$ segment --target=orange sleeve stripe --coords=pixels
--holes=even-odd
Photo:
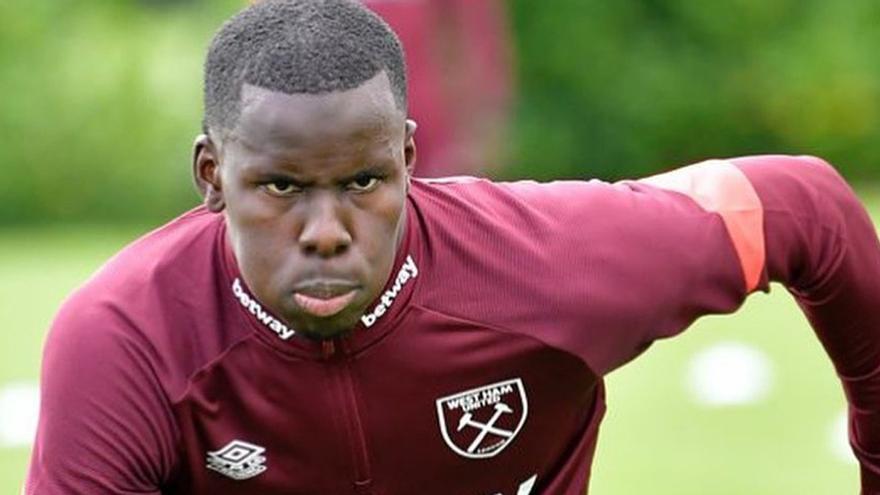
[[[763,226],[763,208],[757,193],[745,174],[732,163],[722,160],[710,160],[640,180],[656,187],[681,193],[690,197],[706,211],[719,214],[723,220],[738,256],[744,277],[747,293],[757,289],[760,282],[766,260],[765,242]]]

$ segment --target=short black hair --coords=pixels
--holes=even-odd
[[[242,85],[248,84],[287,94],[309,93],[317,94],[356,88],[384,70],[389,78],[396,106],[406,112],[406,81],[403,49],[395,33],[382,19],[355,0],[266,0],[254,4],[243,10],[226,22],[215,35],[207,53],[204,69],[204,113],[203,130],[224,132],[233,129],[239,117]]]

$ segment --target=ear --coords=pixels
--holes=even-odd
[[[407,119],[405,125],[405,132],[404,153],[405,165],[410,178],[413,174],[417,156],[415,143],[414,140],[414,135],[417,128],[417,123],[411,119]]]
[[[220,165],[218,148],[209,135],[201,134],[195,140],[193,148],[193,164],[192,171],[195,184],[203,198],[205,206],[211,211],[216,213],[224,210],[225,204],[222,192],[222,186],[219,165]]]

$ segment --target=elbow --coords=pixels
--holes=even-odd
[[[847,227],[855,223],[863,225],[867,225],[873,230],[871,221],[859,197],[852,188],[832,164],[820,158],[812,156],[802,156],[796,158],[803,162],[803,166],[811,188],[816,196],[817,203],[822,210],[826,225],[833,226],[840,226],[841,234],[846,234]]]
[[[794,157],[777,155],[733,159],[734,163],[743,171],[758,194],[762,205],[767,244],[767,268],[769,277],[801,291],[809,292],[828,283],[843,262],[857,265],[857,260],[876,256],[876,236],[872,222],[857,195],[833,166],[820,158],[805,156]]]
[[[780,211],[836,231],[855,218],[867,219],[866,214],[860,200],[846,181],[830,163],[820,158],[812,156],[796,156],[769,155],[740,158],[732,160],[746,175],[761,199],[764,209]]]

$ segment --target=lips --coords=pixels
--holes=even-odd
[[[357,286],[346,282],[312,282],[307,284],[301,284],[294,290],[294,300],[303,311],[313,316],[320,317],[327,317],[337,314],[352,302],[356,294]]]

